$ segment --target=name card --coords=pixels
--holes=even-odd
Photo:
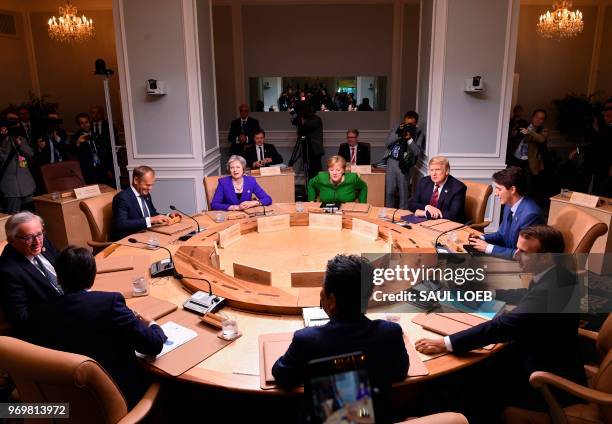
[[[371,165],[351,165],[350,170],[351,172],[359,174],[372,174],[372,169]]]
[[[74,189],[75,196],[77,199],[81,199],[93,197],[100,195],[101,193],[99,186],[100,185],[94,184],[96,185],[92,185]]]
[[[378,230],[379,228],[377,224],[372,223],[365,221],[361,219],[353,218],[352,221],[352,232],[359,234],[374,240],[378,239]]]
[[[340,231],[342,228],[342,215],[330,214],[317,214],[309,213],[309,226],[312,228],[336,230]]]
[[[278,166],[273,166],[269,167],[264,167],[260,168],[260,175],[263,176],[281,175],[281,168]]]
[[[241,232],[241,228],[240,223],[237,223],[219,232],[219,245],[222,249],[232,244],[237,241],[242,237]]]
[[[597,207],[599,201],[599,197],[578,192],[573,192],[570,198],[570,203],[574,204],[593,208]]]
[[[257,218],[257,233],[264,233],[278,231],[288,229],[290,228],[290,215],[285,214],[281,215]]]

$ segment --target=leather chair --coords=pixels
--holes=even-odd
[[[469,424],[468,421],[464,415],[458,413],[448,412],[439,413],[417,418],[412,418],[397,424]]]
[[[64,191],[84,186],[85,184],[79,161],[69,160],[70,161],[65,161],[47,164],[41,166],[41,173],[45,187],[48,193]]]
[[[139,422],[149,413],[160,391],[160,383],[153,383],[133,409],[129,411],[124,397],[114,381],[97,362],[86,356],[49,349],[31,344],[14,338],[2,336],[0,340],[0,369],[8,373],[16,387],[21,401],[25,402],[70,403],[70,419],[60,421],[64,422],[111,423],[126,424]],[[41,420],[32,420],[33,423]]]
[[[218,180],[222,177],[216,175],[204,176],[204,187],[206,196],[207,204],[209,211],[211,208],[211,202],[215,192],[218,185]]]
[[[492,193],[492,188],[491,184],[479,183],[465,180],[467,181],[461,181],[467,186],[465,206],[465,214],[468,220],[472,221],[470,228],[483,232],[484,228],[488,226],[490,222],[484,220],[487,205],[489,198]]]
[[[612,422],[612,315],[609,315],[598,333],[584,330],[579,331],[581,336],[595,342],[602,361],[594,367],[585,366],[587,375],[592,372],[588,388],[548,372],[536,371],[530,377],[530,384],[541,391],[548,405],[549,413],[536,412],[516,407],[509,407],[504,412],[504,421],[508,424],[567,424],[608,423]],[[557,401],[554,395],[550,390],[551,386],[566,391],[587,402],[573,405],[563,408]]]
[[[589,253],[597,238],[605,234],[608,230],[607,225],[591,215],[571,205],[566,205],[562,211],[554,218],[549,220],[549,224],[562,232],[566,247],[565,253],[578,254],[582,254]]]
[[[79,204],[80,209],[85,213],[93,240],[87,241],[87,244],[93,248],[97,252],[112,244],[109,240],[109,235],[111,230],[113,213],[112,210],[112,196],[98,196],[82,200]]]

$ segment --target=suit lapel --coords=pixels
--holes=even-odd
[[[438,205],[438,209],[441,209],[442,205],[443,205],[448,193],[449,193],[449,189],[451,188],[451,183],[450,176],[449,176],[441,191],[439,195]],[[433,191],[433,186],[432,189]]]
[[[139,204],[138,199],[134,193],[131,187],[126,190],[129,190],[129,193],[128,193],[130,201],[132,202],[132,208],[136,207],[135,208],[136,212],[137,211],[139,216],[144,219],[144,216],[141,210],[141,206]]]

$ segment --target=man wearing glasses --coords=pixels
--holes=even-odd
[[[58,286],[54,265],[58,252],[49,241],[45,239],[42,218],[30,212],[20,212],[10,217],[7,221],[5,226],[8,243],[0,256],[0,308],[10,323],[18,332],[28,319],[29,311],[34,307],[54,297],[63,295],[62,289]]]

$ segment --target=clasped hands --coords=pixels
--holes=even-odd
[[[263,166],[272,162],[272,159],[270,158],[264,158],[263,160],[257,161],[253,163],[253,166],[257,168]]]
[[[420,210],[420,209],[415,211],[415,215],[418,217],[426,217],[428,212],[432,219],[438,219],[443,218],[443,215],[440,209],[430,205],[426,205],[424,210]]]
[[[248,209],[254,207],[258,206],[261,204],[260,202],[255,200],[250,200],[252,201],[244,201],[242,202],[238,205],[231,205],[228,210],[233,211],[240,211]]]
[[[157,215],[150,218],[150,221],[152,225],[168,225],[171,219],[181,215],[175,212],[174,212],[167,215]]]

